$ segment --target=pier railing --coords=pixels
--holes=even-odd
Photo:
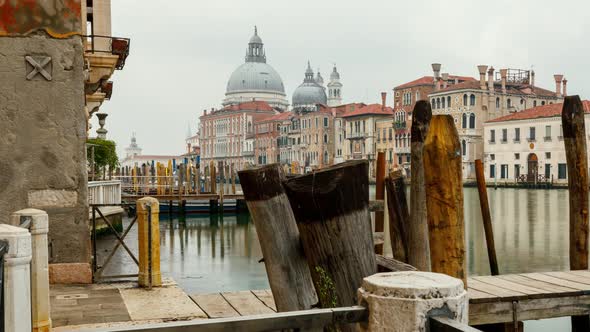
[[[121,196],[122,186],[121,181],[117,180],[112,180],[108,181],[92,181],[88,182],[88,198],[89,204],[121,204]]]

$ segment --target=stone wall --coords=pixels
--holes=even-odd
[[[84,109],[84,91],[83,50],[81,37],[75,36],[65,39],[53,39],[43,31],[24,36],[4,37],[0,39],[0,223],[7,223],[12,212],[29,207],[43,209],[49,213],[49,245],[50,263],[90,262],[90,242],[88,216],[85,139],[86,141],[86,119]]]

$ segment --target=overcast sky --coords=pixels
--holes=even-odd
[[[195,132],[202,109],[219,108],[224,95],[227,81],[233,70],[243,63],[248,41],[256,24],[264,44],[268,61],[282,77],[289,101],[294,89],[302,82],[307,61],[327,79],[333,63],[337,65],[342,78],[344,102],[380,103],[380,92],[387,91],[390,106],[392,87],[431,73],[430,63],[442,62],[442,72],[477,77],[478,64],[536,70],[536,85],[554,90],[553,74],[562,72],[568,80],[568,93],[590,98],[589,44],[590,22],[588,18],[590,6],[587,1],[531,1],[415,0],[411,1],[371,0],[357,1],[335,0],[307,0],[291,1],[269,0],[218,0],[214,1],[196,0],[165,1],[127,0],[112,0],[112,35],[131,38],[131,50],[125,68],[115,74],[112,100],[104,103],[100,110],[109,114],[106,124],[109,138],[117,142],[121,154],[134,131],[144,154],[183,154],[188,123]],[[94,122],[92,132],[99,126]]]

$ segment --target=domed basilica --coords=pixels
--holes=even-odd
[[[240,65],[231,75],[227,85],[225,98],[222,104],[226,106],[252,101],[265,101],[271,106],[281,111],[287,110],[289,105],[286,96],[283,82],[279,74],[273,67],[266,63],[266,56],[263,43],[255,27],[254,34],[249,41],[244,64]],[[292,97],[292,106],[294,111],[314,110],[316,104],[335,106],[342,104],[340,76],[335,66],[329,80],[328,86],[328,95],[323,84],[323,79],[318,70],[316,78],[308,61],[308,65],[303,83],[296,88]]]

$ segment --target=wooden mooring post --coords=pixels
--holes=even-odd
[[[357,291],[364,277],[374,274],[377,270],[369,210],[369,184],[368,179],[369,165],[366,160],[346,162],[305,175],[289,179],[283,183],[297,223],[303,247],[319,300],[320,306],[324,308],[353,305],[357,304]]]
[[[436,115],[432,117],[428,134],[424,143],[424,173],[428,227],[429,227],[431,265],[432,271],[446,274],[463,280],[465,287],[467,287],[467,276],[465,251],[463,199],[462,168],[461,149],[457,131],[453,118],[449,115]],[[417,211],[412,210],[412,214]]]
[[[585,126],[585,111],[579,96],[565,97],[562,113],[562,124],[566,155],[568,175],[569,201],[569,261],[571,270],[588,270],[588,236],[589,228],[588,209],[589,189],[587,152]],[[581,316],[572,316],[571,320],[572,326],[572,332],[590,331],[590,322],[588,314]]]
[[[375,200],[384,200],[385,192],[384,184],[385,178],[385,153],[382,151],[377,153],[376,178],[376,185]],[[375,233],[384,233],[384,211],[375,211],[374,227]],[[383,243],[375,244],[375,253],[379,254],[383,254]]]
[[[431,271],[431,263],[428,224],[427,219],[424,160],[423,154],[425,141],[428,133],[432,114],[431,107],[428,101],[421,100],[416,103],[413,112],[413,118],[411,130],[411,187],[410,200],[411,208],[410,221],[408,225],[408,263],[413,266],[422,271]]]
[[[248,207],[257,231],[264,259],[265,266],[272,292],[277,308],[279,312],[309,309],[318,301],[313,285],[310,272],[301,245],[297,225],[282,183],[286,179],[279,164],[273,164],[265,166],[242,171],[238,173]]]
[[[410,221],[410,215],[408,209],[403,176],[401,171],[396,171],[391,173],[385,181],[385,185],[387,192],[387,203],[389,218],[389,231],[393,256],[394,259],[407,263],[408,261],[408,247],[409,243],[408,236],[408,229]]]
[[[499,275],[499,271],[495,248],[495,245],[491,218],[487,193],[487,190],[484,173],[483,164],[481,159],[477,159],[475,162],[476,177],[479,196],[480,206],[482,214],[483,223],[488,255],[491,274],[494,275]]]

